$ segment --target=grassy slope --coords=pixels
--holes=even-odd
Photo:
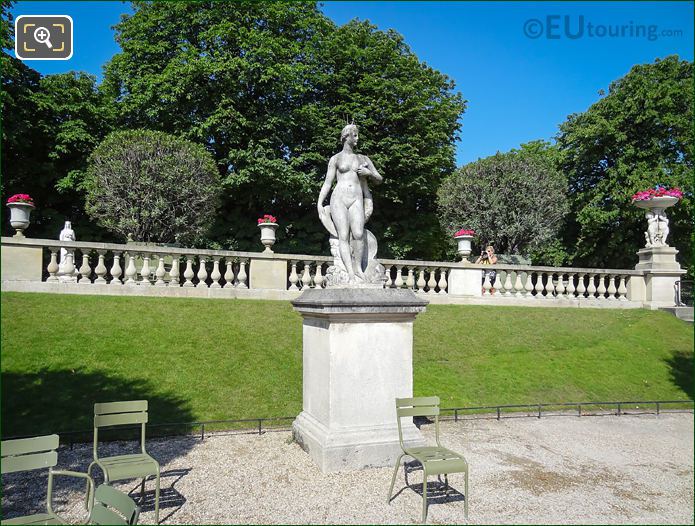
[[[301,409],[301,317],[285,302],[194,299],[105,297],[8,293],[2,294],[2,436],[90,428],[93,401],[149,398],[151,421],[165,422],[262,416],[292,416]],[[416,320],[414,355],[415,395],[440,394],[445,406],[568,401],[693,398],[693,328],[662,312],[609,310],[455,306],[432,306]]]

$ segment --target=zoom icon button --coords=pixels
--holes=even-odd
[[[21,60],[69,60],[73,54],[73,22],[71,17],[66,15],[19,15],[15,21],[15,56]]]

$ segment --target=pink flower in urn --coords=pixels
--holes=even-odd
[[[682,191],[678,188],[667,188],[662,185],[656,185],[653,189],[649,189],[637,192],[632,197],[632,201],[642,201],[651,199],[655,197],[674,197],[680,200],[683,196]]]
[[[461,229],[455,233],[453,237],[457,237],[466,235],[473,236],[475,235],[475,231],[471,229]]]
[[[258,224],[267,223],[277,223],[277,218],[269,214],[264,214],[263,217],[257,219]]]
[[[16,194],[12,196],[7,200],[7,203],[24,203],[32,205],[34,205],[33,199],[27,194]]]

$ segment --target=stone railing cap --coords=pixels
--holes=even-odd
[[[291,302],[298,312],[320,312],[328,314],[373,313],[411,313],[416,314],[423,311],[430,302],[417,296],[412,290],[404,289],[335,288],[322,289],[306,289],[301,296]]]

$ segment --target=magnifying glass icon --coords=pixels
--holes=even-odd
[[[34,32],[34,37],[37,42],[44,44],[50,49],[53,47],[50,41],[50,31],[42,26],[37,28]]]

